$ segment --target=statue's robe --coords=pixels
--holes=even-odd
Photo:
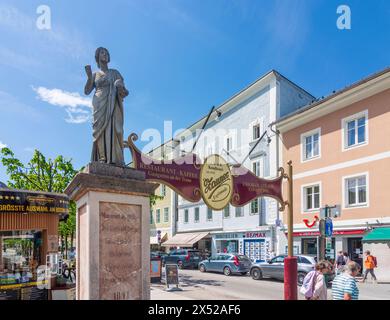
[[[93,136],[92,161],[99,161],[120,166],[124,165],[123,146],[123,126],[124,122],[123,113],[123,101],[118,95],[117,88],[114,81],[119,80],[123,83],[123,79],[121,75],[117,70],[109,69],[105,74],[100,71],[96,72],[94,76],[94,86],[96,90],[92,100],[93,108]]]

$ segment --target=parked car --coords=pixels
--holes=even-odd
[[[162,259],[163,257],[167,255],[167,253],[162,251],[154,251],[150,252],[150,257],[153,258],[158,258]]]
[[[199,265],[199,270],[202,272],[208,272],[208,271],[224,273],[226,276],[230,276],[232,274],[239,274],[243,275],[247,274],[250,270],[252,265],[251,261],[247,256],[239,254],[218,254],[207,259],[200,262]]]
[[[200,261],[201,260],[200,255],[198,250],[190,249],[178,249],[170,252],[165,256],[162,257],[162,261],[163,265],[168,264],[177,264],[180,270],[181,269],[191,267],[196,269]]]
[[[252,265],[250,272],[250,274],[254,280],[259,280],[265,278],[272,278],[280,280],[284,280],[284,260],[287,255],[280,255],[271,259],[266,262],[257,263]],[[316,262],[316,258],[312,256],[306,255],[297,255],[298,261],[298,284],[302,285],[304,279],[307,273],[314,270]]]

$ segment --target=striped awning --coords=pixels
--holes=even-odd
[[[183,233],[177,234],[173,237],[162,244],[162,246],[173,247],[193,247],[194,244],[205,237],[209,235],[209,233],[207,232],[201,232],[199,233]]]

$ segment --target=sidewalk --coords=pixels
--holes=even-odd
[[[165,286],[160,287],[160,286],[153,285],[152,287],[151,285],[151,300],[194,300],[192,299],[181,295],[174,291],[170,292],[165,290]]]

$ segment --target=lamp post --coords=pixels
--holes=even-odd
[[[288,226],[288,256],[284,260],[284,296],[285,300],[297,300],[297,257],[293,257],[293,172],[292,161],[289,161],[288,164],[289,168],[288,177],[288,214],[287,218]]]

